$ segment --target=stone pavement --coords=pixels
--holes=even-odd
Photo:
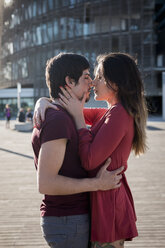
[[[31,133],[23,133],[10,129],[5,129],[5,122],[0,120],[0,247],[36,248],[46,248],[47,246],[41,235],[39,223],[39,207],[42,196],[38,194],[36,184],[36,173],[33,162],[33,155],[30,141],[31,137]],[[132,154],[129,160],[129,167],[126,175],[134,197],[138,221],[137,224],[139,232],[139,237],[132,242],[127,242],[125,247],[138,248],[165,248],[165,122],[157,121],[148,121],[148,149],[147,153],[139,158],[135,158]],[[12,128],[15,122],[12,121]]]

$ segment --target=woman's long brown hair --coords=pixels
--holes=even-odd
[[[97,58],[98,64],[102,63],[103,74],[107,84],[107,88],[114,84],[118,86],[118,99],[121,103],[125,109],[134,119],[134,136],[133,140],[132,149],[134,151],[135,155],[139,155],[145,152],[147,147],[146,144],[146,131],[147,111],[143,84],[140,73],[134,59],[130,55],[123,53],[112,53],[105,55],[101,55]]]

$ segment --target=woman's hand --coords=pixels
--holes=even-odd
[[[75,94],[73,92],[71,88],[71,87],[66,86],[65,89],[62,87],[60,87],[61,90],[63,94],[59,93],[59,99],[60,103],[73,117],[76,123],[76,125],[78,129],[82,128],[86,128],[85,122],[84,119],[83,110],[87,95],[85,93],[82,100],[79,100]]]
[[[47,109],[48,108],[52,108],[56,110],[58,110],[57,106],[56,106],[51,103],[51,99],[44,97],[38,99],[35,105],[33,117],[33,122],[34,126],[37,126],[35,127],[40,128],[42,123],[45,119],[45,113]]]

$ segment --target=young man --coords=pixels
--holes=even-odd
[[[82,168],[78,152],[78,136],[74,121],[68,112],[60,106],[58,98],[61,86],[65,87],[66,81],[74,85],[73,90],[76,96],[81,100],[86,93],[88,99],[90,92],[90,88],[91,80],[89,72],[89,64],[84,56],[73,54],[60,54],[48,61],[46,69],[46,82],[49,89],[50,96],[54,103],[58,107],[58,111],[50,108],[47,110],[45,119],[40,129],[34,128],[32,136],[32,142],[34,153],[35,164],[37,169],[38,183],[39,192],[45,195],[41,205],[41,224],[43,235],[50,247],[71,248],[87,248],[89,239],[89,196],[87,192],[100,190],[104,190],[116,188],[120,186],[119,181],[122,177],[118,175],[122,170],[122,168],[113,172],[106,171],[106,167],[111,163],[108,160],[98,173],[96,178],[87,178],[87,172]]]

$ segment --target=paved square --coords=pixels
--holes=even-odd
[[[36,172],[34,167],[32,150],[31,145],[31,133],[24,133],[9,129],[5,129],[5,122],[0,120],[0,216],[0,247],[15,247],[44,248],[48,247],[41,235],[39,223],[39,209],[42,196],[37,192],[36,181]],[[148,137],[148,149],[147,153],[139,158],[135,158],[132,154],[129,160],[127,178],[133,193],[138,220],[137,224],[139,232],[139,237],[135,238],[133,242],[127,242],[125,247],[138,248],[165,248],[165,122],[157,121],[149,121],[147,133]],[[14,121],[10,124],[13,128]]]

